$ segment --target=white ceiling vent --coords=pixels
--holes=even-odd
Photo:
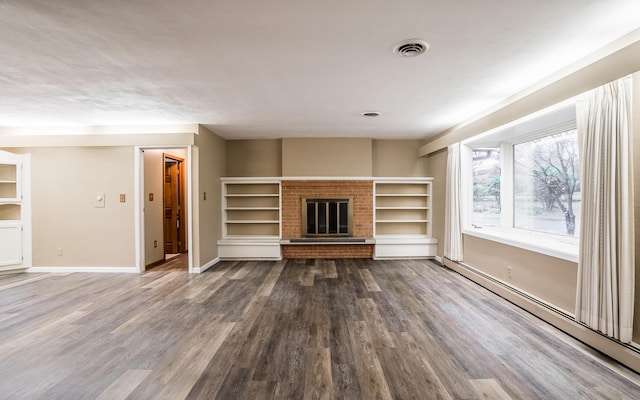
[[[395,46],[394,51],[395,54],[398,54],[403,57],[414,57],[420,55],[424,53],[428,50],[429,46],[427,42],[423,40],[419,39],[410,39],[401,42]]]

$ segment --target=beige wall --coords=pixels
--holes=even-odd
[[[220,178],[226,175],[226,145],[224,140],[204,127],[200,127],[199,133],[196,138],[197,148],[194,152],[194,160],[198,166],[194,172],[194,181],[198,181],[194,186],[194,231],[198,236],[193,239],[197,258],[194,258],[196,266],[202,266],[218,257],[217,240],[222,237],[221,196],[221,185]]]
[[[340,138],[322,139],[297,138],[291,139],[257,140],[230,140],[226,142],[226,174],[231,177],[274,176],[360,176],[401,177],[405,176],[418,177],[427,176],[427,159],[417,157],[417,150],[420,144],[420,140],[383,140]]]
[[[372,139],[364,138],[328,138],[324,139],[314,138],[290,138],[282,140],[282,176],[359,176],[368,177],[372,176]]]
[[[162,184],[162,150],[150,149],[145,149],[143,153],[144,165],[144,189],[142,194],[144,201],[144,227],[145,249],[145,264],[148,265],[164,258],[163,243],[163,213],[162,209],[163,202],[162,195],[163,191]],[[149,198],[149,194],[153,194],[153,202]],[[154,241],[158,243],[154,248]]]
[[[144,187],[143,194],[144,202],[145,264],[147,265],[164,259],[163,220],[163,155],[165,153],[185,159],[188,164],[187,149],[145,149],[143,154],[144,160]],[[153,194],[153,199],[151,202],[149,194]],[[188,212],[188,208],[185,208],[185,217]],[[158,243],[154,248],[154,241]]]
[[[282,141],[279,139],[271,140],[230,140],[226,142],[226,176],[235,177],[278,177],[282,175]]]
[[[33,266],[124,267],[133,267],[135,263],[134,216],[134,151],[131,146],[113,147],[66,147],[6,149],[11,152],[32,154],[32,208]],[[105,208],[94,208],[96,193],[105,193]],[[126,194],[126,203],[119,202],[119,194]],[[58,255],[58,249],[62,249],[62,256]]]
[[[380,177],[423,177],[427,176],[427,159],[417,157],[417,150],[420,144],[419,140],[373,140],[372,147],[372,156],[373,176]]]
[[[577,273],[577,263],[564,260],[538,253],[464,234],[464,262],[510,285],[537,297],[569,313],[573,313],[575,309],[575,304]],[[508,276],[507,269],[508,265],[512,267],[511,277]]]

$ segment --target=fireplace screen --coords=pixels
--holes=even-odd
[[[352,198],[307,199],[302,198],[302,229],[303,235],[308,237],[317,236],[352,236],[352,219],[353,213]]]

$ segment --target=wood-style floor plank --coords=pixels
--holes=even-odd
[[[130,394],[148,375],[152,371],[148,370],[127,370],[102,393],[96,400],[125,400]]]
[[[640,399],[639,376],[452,271],[428,261],[318,260],[247,261],[221,262],[198,276],[186,273],[186,254],[141,275],[84,273],[0,275],[0,399],[253,399],[421,399]]]

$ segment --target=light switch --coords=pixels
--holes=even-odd
[[[149,193],[149,200],[150,202],[154,200],[154,195],[153,193]]]
[[[125,194],[120,194],[120,202],[124,203],[125,201]]]
[[[207,199],[207,194],[208,193],[204,192],[203,199],[204,200],[206,201]]]
[[[105,206],[105,194],[103,193],[97,193],[95,197],[95,201],[94,206],[96,208],[104,208]]]

